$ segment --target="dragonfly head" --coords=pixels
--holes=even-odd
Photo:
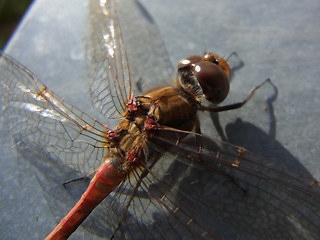
[[[183,88],[186,91],[194,95],[196,100],[200,102],[203,95],[209,101],[215,104],[222,102],[227,96],[229,91],[230,77],[230,69],[229,65],[225,59],[221,58],[215,54],[211,53],[207,53],[203,56],[190,56],[181,60],[178,65],[178,73],[177,84]]]

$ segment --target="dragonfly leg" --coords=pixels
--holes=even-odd
[[[73,179],[66,181],[62,184],[64,187],[65,188],[67,188],[67,185],[73,182],[82,181],[90,181],[90,177],[86,176],[85,177],[81,177]]]
[[[242,107],[245,103],[247,103],[258,89],[266,83],[269,82],[269,83],[271,82],[270,78],[269,78],[265,80],[260,84],[256,86],[252,89],[251,90],[248,95],[245,99],[244,101],[228,105],[215,107],[204,106],[200,106],[198,109],[201,111],[218,112],[220,112],[235,109]]]

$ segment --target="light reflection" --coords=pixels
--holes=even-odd
[[[113,40],[114,38],[115,40],[115,30],[113,24],[114,24],[112,20],[110,26],[109,24],[109,29]]]
[[[113,43],[108,40],[110,40],[110,36],[109,34],[105,34],[103,37],[105,41],[104,46],[105,46],[107,50],[109,55],[112,57],[114,57],[114,50]],[[113,30],[113,26],[111,30],[111,25],[109,28],[110,28],[112,33]]]
[[[43,117],[50,118],[61,122],[65,122],[69,120],[68,119],[62,116],[54,110],[52,110],[46,109],[34,104],[22,102],[13,102],[9,104],[11,105],[10,106],[23,109],[38,114]]]
[[[19,89],[23,92],[29,95],[33,98],[40,101],[46,101],[41,95],[30,92],[32,91],[24,85],[22,84],[21,83],[18,87],[18,89]]]
[[[190,63],[190,60],[186,59],[185,59],[180,62],[185,65],[186,65]]]
[[[100,6],[103,14],[106,15],[108,15],[109,14],[107,9],[105,5],[106,5],[107,0],[100,0],[99,3]]]
[[[107,43],[109,40],[109,34],[104,34],[103,37],[103,38]]]

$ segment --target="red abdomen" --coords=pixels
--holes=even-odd
[[[97,169],[95,177],[91,180],[90,184],[78,202],[70,211],[60,222],[52,232],[47,236],[45,240],[58,240],[67,239],[77,228],[86,218],[96,206],[118,186],[125,178],[125,174],[118,168],[118,164],[110,159],[108,159]]]

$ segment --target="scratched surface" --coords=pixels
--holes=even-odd
[[[264,86],[244,108],[218,115],[201,114],[201,125],[205,135],[218,136],[215,125],[219,119],[222,138],[303,172],[320,179],[320,170],[318,162],[320,152],[319,107],[320,98],[318,78],[320,71],[316,64],[320,61],[320,31],[318,27],[320,2],[308,1],[302,5],[297,1],[291,1],[290,5],[269,1],[262,2],[246,1],[236,4],[230,0],[215,4],[204,1],[198,1],[196,6],[190,7],[193,1],[179,0],[174,2],[168,1],[151,1],[141,0],[140,13],[150,21],[163,41],[165,52],[159,55],[157,69],[174,67],[178,60],[188,55],[199,54],[207,50],[223,55],[236,51],[240,59],[232,59],[235,69],[231,86],[231,93],[226,102],[236,102],[244,98],[251,88],[270,76],[276,88],[269,85]],[[32,6],[8,45],[6,51],[34,72],[48,87],[73,104],[102,121],[109,123],[91,107],[87,90],[89,82],[85,70],[85,42],[87,11],[87,3],[79,0],[61,1],[38,0]],[[0,202],[2,211],[0,233],[0,239],[41,239],[52,230],[59,220],[52,216],[63,215],[76,201],[85,187],[86,183],[70,186],[69,192],[61,187],[61,182],[77,176],[73,171],[56,166],[40,165],[38,159],[44,160],[45,156],[38,152],[32,153],[17,154],[13,143],[4,127],[3,115],[1,118],[1,193]],[[98,229],[92,230],[91,224],[96,224],[93,216],[86,221],[86,227],[81,227],[71,239],[102,239]],[[134,79],[141,79],[143,90],[152,84],[152,69],[146,69],[144,74],[138,74]],[[135,46],[145,47],[139,37],[130,39],[129,49]],[[146,54],[133,64],[143,66],[150,56]],[[240,232],[239,239],[247,237]],[[136,27],[133,32],[140,32]],[[126,32],[131,29],[125,26]],[[121,4],[124,11],[126,6]]]

